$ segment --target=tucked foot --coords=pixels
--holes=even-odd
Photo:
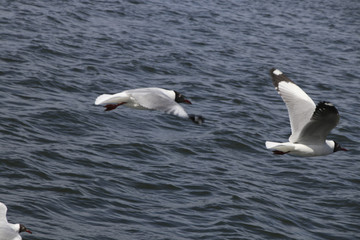
[[[202,116],[192,115],[193,114],[189,115],[189,119],[191,119],[194,123],[199,124],[205,123],[204,122],[205,120]]]
[[[287,152],[283,152],[278,150],[274,150],[273,153],[274,154],[279,155],[283,155],[287,153],[289,153],[289,151]]]
[[[127,102],[121,102],[123,103],[115,104],[108,104],[104,106],[106,108],[105,111],[110,111],[115,109],[119,106],[126,103]]]

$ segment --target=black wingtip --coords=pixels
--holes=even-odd
[[[273,72],[277,69],[273,67],[273,68],[270,69],[270,73],[272,76]]]
[[[270,70],[270,74],[272,78],[273,84],[276,87],[274,88],[278,88],[279,83],[282,81],[288,82],[292,82],[293,83],[290,79],[285,76],[279,69],[273,68]]]
[[[314,114],[312,118],[315,119],[321,116],[322,117],[329,115],[333,115],[333,114],[337,115],[339,114],[337,109],[332,103],[324,101],[320,101],[316,106],[316,108]]]
[[[196,115],[189,115],[189,119],[191,119],[194,123],[199,124],[203,124],[205,120],[204,117]]]
[[[283,74],[279,69],[275,68],[271,68],[270,73],[270,75],[274,75],[278,76]]]

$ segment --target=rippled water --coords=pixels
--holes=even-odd
[[[9,222],[21,222],[33,231],[32,235],[22,234],[25,239],[281,239],[355,239],[360,237],[360,165],[359,161],[360,115],[359,79],[360,73],[360,2],[356,0],[298,1],[238,1],[234,0],[188,1],[129,0],[125,1],[35,1],[0,1],[0,84],[1,113],[0,200],[8,206]],[[285,141],[290,131],[285,105],[272,86],[268,72],[271,67],[278,67],[305,90],[315,101],[327,100],[336,104],[342,119],[329,137],[352,150],[323,157],[303,158],[288,156],[275,156],[264,148],[264,140]],[[198,126],[189,121],[152,111],[137,111],[124,107],[108,113],[93,105],[95,98],[100,94],[147,86],[154,86],[177,90],[189,98],[194,104],[184,106],[189,113],[200,114],[206,118],[205,124]]]

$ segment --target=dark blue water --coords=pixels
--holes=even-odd
[[[298,1],[238,1],[234,0],[188,1],[129,0],[85,1],[1,1],[0,6],[0,98],[1,102],[0,129],[0,200],[8,206],[9,222],[21,222],[33,231],[32,235],[22,234],[24,239],[179,239],[291,239],[302,240],[357,239],[360,235],[360,148],[358,143],[360,139],[360,2],[356,0]],[[328,136],[351,150],[314,158],[300,158],[289,156],[275,156],[264,148],[265,140],[286,141],[290,132],[286,108],[273,87],[268,72],[271,67],[279,68],[308,93],[316,102],[326,100],[335,104],[341,115],[340,124]],[[206,122],[200,126],[183,119],[153,111],[138,111],[124,107],[108,113],[93,104],[98,94],[119,92],[126,89],[152,86],[178,90],[194,103],[184,106],[189,113],[204,115]]]

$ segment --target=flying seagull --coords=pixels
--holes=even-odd
[[[0,202],[0,239],[3,240],[21,240],[22,238],[19,233],[23,232],[27,232],[31,234],[32,232],[23,225],[21,224],[14,224],[8,223],[6,215],[7,211],[7,207],[4,203]]]
[[[278,92],[287,106],[290,122],[292,134],[289,138],[289,142],[282,143],[266,141],[266,148],[272,150],[274,154],[289,154],[297,156],[316,156],[327,155],[339,151],[347,151],[347,149],[343,148],[336,142],[332,140],[325,140],[330,131],[339,123],[339,114],[337,109],[332,103],[323,101],[316,105],[310,97],[299,87],[292,81],[283,74],[280,70],[273,68],[270,71],[275,88]]]
[[[188,114],[184,109],[179,103],[191,104],[192,103],[188,100],[181,94],[176,91],[172,90],[168,90],[160,88],[150,87],[152,88],[142,88],[127,90],[119,93],[113,94],[103,94],[97,97],[95,101],[95,105],[104,105],[105,111],[109,111],[114,109],[121,105],[123,105],[131,108],[140,109],[157,110],[184,118],[190,119],[194,122],[201,125],[204,121],[204,117],[198,115]]]

